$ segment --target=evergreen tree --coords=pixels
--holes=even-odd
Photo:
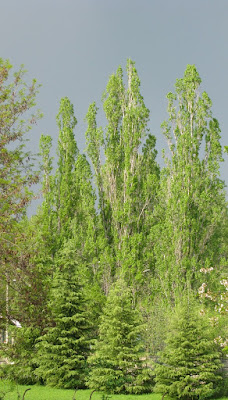
[[[155,380],[156,382],[155,391],[168,394],[169,396],[185,400],[211,397],[217,393],[222,379],[221,375],[221,354],[212,337],[211,328],[200,314],[194,309],[194,305],[185,301],[180,310],[173,314],[169,327],[169,332],[166,341],[166,345],[163,351],[161,351],[159,358],[159,364],[156,365],[155,372],[156,376]]]
[[[91,329],[89,321],[90,319],[86,310],[86,305],[82,290],[75,277],[75,274],[63,269],[56,274],[50,306],[53,317],[54,326],[47,328],[47,333],[42,336],[38,344],[37,362],[39,366],[34,373],[47,384],[53,386],[65,388],[83,388],[85,385],[85,379],[88,373],[86,360],[90,350],[90,333]]]
[[[88,383],[89,387],[111,393],[141,393],[150,391],[152,380],[150,372],[142,360],[143,356],[142,335],[142,322],[137,311],[133,308],[131,291],[126,285],[123,279],[119,278],[113,285],[109,293],[107,300],[101,319],[99,330],[99,336],[94,347],[94,353],[88,360],[92,370],[89,376]]]

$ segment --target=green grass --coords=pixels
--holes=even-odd
[[[0,392],[9,392],[5,395],[4,400],[22,400],[22,396],[24,392],[28,387],[32,389],[25,394],[25,400],[72,400],[74,395],[74,390],[69,390],[59,389],[36,385],[32,386],[16,385],[7,381],[0,381]],[[134,395],[110,395],[109,398],[111,400],[161,400],[161,395],[152,393],[154,394]],[[91,390],[78,390],[75,396],[75,400],[89,400]],[[102,400],[102,393],[96,392],[92,395],[92,400]],[[223,398],[218,400],[228,400],[228,398]],[[164,400],[168,400],[167,396]],[[18,399],[18,392],[20,396]]]
[[[18,392],[20,395],[20,400],[21,400],[24,392],[28,387],[32,389],[25,394],[25,400],[72,400],[75,392],[74,390],[69,390],[59,389],[42,386],[32,385],[28,386],[20,385],[16,385],[6,381],[0,381],[0,393],[12,390],[5,395],[4,400],[18,400]],[[144,395],[110,395],[110,400],[161,400],[161,395],[157,394],[148,394]],[[93,390],[78,390],[75,396],[75,400],[89,400],[90,395]],[[94,392],[91,400],[102,400],[102,392]]]

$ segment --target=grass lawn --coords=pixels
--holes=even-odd
[[[77,400],[89,400],[92,390],[80,390],[75,393],[74,390],[66,390],[34,385],[34,386],[15,385],[7,381],[0,380],[0,399],[9,400],[22,400],[22,396],[24,392],[27,388],[32,388],[25,395],[25,400],[73,400],[73,396]],[[132,395],[116,395],[109,395],[109,400],[161,400],[162,395],[156,394]],[[102,393],[96,392],[92,395],[92,400],[102,400]],[[2,392],[7,394],[3,397],[1,397]],[[228,398],[225,397],[219,400],[228,400]],[[18,392],[21,395],[18,398]],[[168,400],[168,397],[165,397],[165,400]]]
[[[74,390],[70,390],[58,389],[48,387],[32,385],[28,386],[11,384],[10,382],[0,380],[0,392],[9,392],[5,395],[4,400],[18,400],[18,392],[20,395],[20,400],[22,400],[22,396],[24,392],[28,387],[32,389],[25,394],[25,400],[72,400],[74,395],[75,394],[75,400],[89,400],[92,390],[77,390],[76,395]],[[112,400],[161,400],[161,395],[157,394],[148,394],[146,395],[110,395],[108,399]],[[94,392],[92,396],[92,400],[102,400],[102,392]]]

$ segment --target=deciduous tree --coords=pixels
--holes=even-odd
[[[156,210],[158,222],[152,229],[151,241],[154,243],[157,283],[168,300],[178,297],[182,290],[190,284],[193,290],[197,291],[201,268],[215,266],[219,269],[220,261],[223,255],[222,249],[224,224],[226,213],[226,208],[224,184],[219,175],[220,162],[222,161],[222,150],[220,142],[220,130],[218,121],[212,115],[212,103],[206,92],[200,93],[200,86],[201,80],[194,65],[188,65],[183,78],[177,80],[175,87],[176,91],[167,95],[169,119],[161,125],[169,146],[170,156],[165,158],[167,166],[162,170],[159,200]]]
[[[12,66],[8,60],[0,59],[0,282],[3,299],[1,297],[1,315],[9,319],[9,306],[7,297],[10,286],[15,278],[15,270],[20,250],[21,232],[18,222],[25,213],[27,206],[31,200],[33,195],[32,190],[32,185],[38,182],[38,175],[33,167],[34,157],[26,148],[27,135],[41,115],[39,111],[33,111],[39,86],[34,79],[30,85],[26,83],[25,78],[26,72],[22,66],[19,70],[11,74]]]
[[[149,111],[146,107],[140,91],[140,82],[134,62],[127,60],[127,86],[124,85],[123,72],[120,67],[109,79],[103,99],[103,107],[107,120],[107,124],[104,130],[97,127],[96,116],[98,110],[94,102],[90,107],[87,116],[88,129],[86,133],[87,143],[87,150],[93,164],[98,189],[101,218],[106,241],[109,248],[108,263],[110,267],[109,286],[114,276],[117,271],[124,272],[126,279],[137,287],[138,283],[144,281],[143,270],[152,268],[144,258],[146,238],[149,230],[146,220],[148,221],[147,214],[149,210],[153,210],[156,191],[158,183],[159,169],[156,161],[155,138],[148,131]],[[147,141],[141,153],[140,146],[147,137]],[[105,159],[102,164],[102,152]]]

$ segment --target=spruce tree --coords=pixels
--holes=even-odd
[[[137,311],[132,307],[132,296],[131,291],[126,285],[123,279],[119,278],[117,282],[113,284],[108,296],[106,305],[105,305],[99,329],[99,337],[96,342],[94,348],[94,353],[88,360],[92,369],[89,376],[88,384],[91,388],[105,391],[109,393],[141,393],[151,391],[152,378],[149,370],[144,364],[142,360],[143,355],[142,338],[142,324],[141,319]]]
[[[53,316],[54,326],[48,328],[46,334],[41,337],[37,345],[38,353],[37,361],[39,366],[35,372],[39,378],[42,378],[45,383],[51,386],[66,388],[83,388],[85,385],[85,378],[87,375],[87,357],[90,350],[90,324],[82,289],[79,285],[75,276],[68,271],[61,271],[56,274],[50,306]]]
[[[211,330],[206,322],[204,317],[194,308],[193,304],[190,304],[186,301],[183,306],[176,311],[171,318],[171,320],[164,350],[160,352],[159,361],[155,368],[156,382],[155,391],[168,394],[169,396],[185,400],[192,399],[200,399],[210,397],[216,394],[219,388],[222,378],[220,374],[221,363],[220,359],[221,355],[211,335]]]

